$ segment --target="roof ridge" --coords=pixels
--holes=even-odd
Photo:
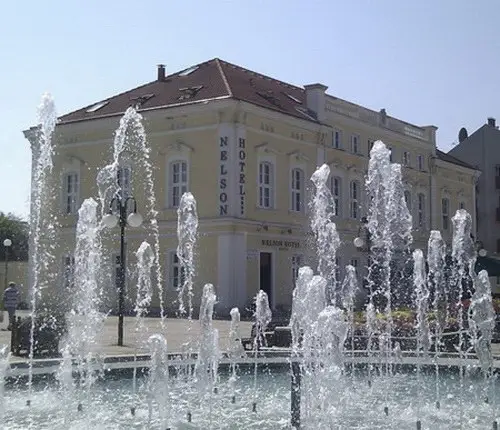
[[[221,61],[219,58],[215,58],[214,60],[221,75],[221,77],[224,83],[230,97],[233,97],[233,93],[229,84],[229,82],[225,73],[221,65]]]
[[[304,88],[289,83],[281,80],[279,80],[270,76],[262,74],[235,64],[217,58],[218,61],[227,65],[230,66],[237,68],[245,72],[251,73],[257,76],[262,78],[271,80],[283,86],[290,87],[304,92]]]

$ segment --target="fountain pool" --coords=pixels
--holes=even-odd
[[[420,409],[420,417],[423,429],[460,429],[458,400],[460,386],[458,372],[442,370],[440,381],[440,389],[443,394],[440,409],[434,406],[435,375],[430,367],[424,371],[419,386],[414,366],[400,366],[389,381],[382,377],[373,379],[371,387],[367,384],[367,372],[362,367],[354,367],[355,377],[351,379],[348,371],[345,377],[322,387],[328,394],[329,401],[324,405],[324,410],[310,411],[302,404],[302,428],[318,429],[322,428],[365,429],[414,429],[418,414],[415,399],[419,395],[426,400]],[[176,429],[290,429],[290,367],[287,363],[259,365],[258,408],[252,412],[253,386],[253,365],[248,363],[238,367],[238,382],[234,392],[229,380],[226,366],[221,370],[217,393],[211,395],[211,408],[207,398],[200,397],[197,386],[180,376],[171,378],[167,401],[170,409],[169,428]],[[35,385],[31,409],[26,407],[28,395],[25,384],[10,383],[6,391],[4,429],[26,429],[31,415],[37,428],[56,429],[160,429],[160,417],[156,408],[148,427],[148,412],[146,378],[141,376],[138,381],[140,399],[133,417],[130,412],[130,405],[134,402],[130,372],[128,376],[122,375],[109,377],[96,383],[90,405],[77,413],[77,404],[62,397],[53,379],[38,381]],[[472,430],[492,428],[484,423],[491,422],[491,406],[485,402],[481,377],[475,374],[465,386],[466,401],[463,412],[463,428]],[[62,409],[73,410],[70,424],[64,422]],[[187,423],[188,399],[191,399],[191,423]],[[384,406],[389,407],[389,416],[384,415]],[[384,395],[389,383],[389,397]],[[497,385],[496,390],[500,396],[500,389]]]

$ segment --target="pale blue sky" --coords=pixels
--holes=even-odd
[[[328,93],[374,109],[386,108],[388,114],[419,125],[438,125],[438,146],[446,151],[456,139],[459,128],[466,125],[470,133],[483,124],[488,116],[500,117],[500,3],[496,0],[326,0],[250,1],[184,0],[180,1],[130,0],[42,1],[4,1],[0,9],[0,53],[1,57],[0,102],[0,143],[2,158],[0,173],[0,210],[27,215],[30,183],[30,149],[21,131],[34,123],[41,94],[47,90],[53,94],[59,115],[152,80],[156,77],[156,64],[165,63],[170,73],[202,61],[217,57],[297,85],[319,82],[329,85]]]

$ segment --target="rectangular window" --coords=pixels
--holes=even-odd
[[[423,171],[424,169],[424,159],[423,155],[419,155],[421,154],[417,155],[417,167],[419,171]]]
[[[368,154],[370,154],[371,149],[372,149],[375,142],[373,139],[368,139]]]
[[[406,205],[410,213],[412,212],[412,204],[411,193],[409,190],[405,190],[407,191],[404,191],[404,197]]]
[[[78,173],[73,172],[65,174],[64,179],[64,186],[63,209],[65,214],[76,214],[78,210],[79,204],[79,177]]]
[[[341,186],[342,182],[340,177],[339,177],[334,176],[330,178],[330,190],[332,194],[335,206],[334,215],[337,216],[341,216],[342,211],[341,200],[342,202],[341,193]]]
[[[73,255],[68,255],[63,257],[63,287],[65,288],[72,289],[74,286],[75,259]]]
[[[261,162],[259,165],[259,186],[258,184],[259,192],[259,207],[264,208],[273,208],[274,204],[274,179],[273,164],[269,162]]]
[[[404,151],[402,157],[402,164],[407,167],[410,167],[410,153],[408,151]]]
[[[175,208],[179,206],[181,197],[184,193],[188,191],[188,167],[186,161],[175,161],[170,164],[170,179],[169,183],[170,189],[170,205],[168,206]]]
[[[351,152],[355,154],[359,154],[359,135],[354,134],[354,135],[351,136]]]
[[[359,263],[358,259],[354,258],[352,260],[351,258],[350,265],[353,266],[356,270],[357,272],[358,268]]]
[[[295,287],[300,267],[302,267],[303,263],[303,256],[301,255],[293,255],[291,264],[292,268],[292,279],[293,287]]]
[[[358,219],[359,215],[359,195],[360,191],[359,182],[357,181],[351,181],[350,186],[350,217],[353,219]]]
[[[185,280],[185,268],[181,266],[181,265],[176,252],[170,252],[169,283],[170,288],[177,290],[182,286]]]
[[[418,211],[417,216],[418,228],[425,228],[425,195],[419,192],[418,197]]]
[[[342,131],[338,129],[334,129],[333,133],[332,146],[333,148],[340,149],[342,148]]]
[[[448,230],[449,228],[449,199],[445,198],[442,198],[442,226],[443,230]]]
[[[117,173],[117,184],[121,193],[121,196],[124,198],[130,197],[132,194],[131,179],[131,168],[127,166],[123,166],[118,168]]]
[[[303,211],[304,201],[304,191],[303,193],[304,185],[304,174],[302,169],[298,168],[294,168],[291,172],[291,211],[301,212]]]

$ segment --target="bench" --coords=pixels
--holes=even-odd
[[[264,347],[271,347],[275,346],[284,347],[291,347],[291,331],[288,325],[288,321],[281,319],[277,319],[271,321],[266,328],[264,335],[265,342],[257,342],[257,349]],[[250,337],[240,339],[245,351],[253,350],[255,345],[256,329],[256,324],[253,323]]]

